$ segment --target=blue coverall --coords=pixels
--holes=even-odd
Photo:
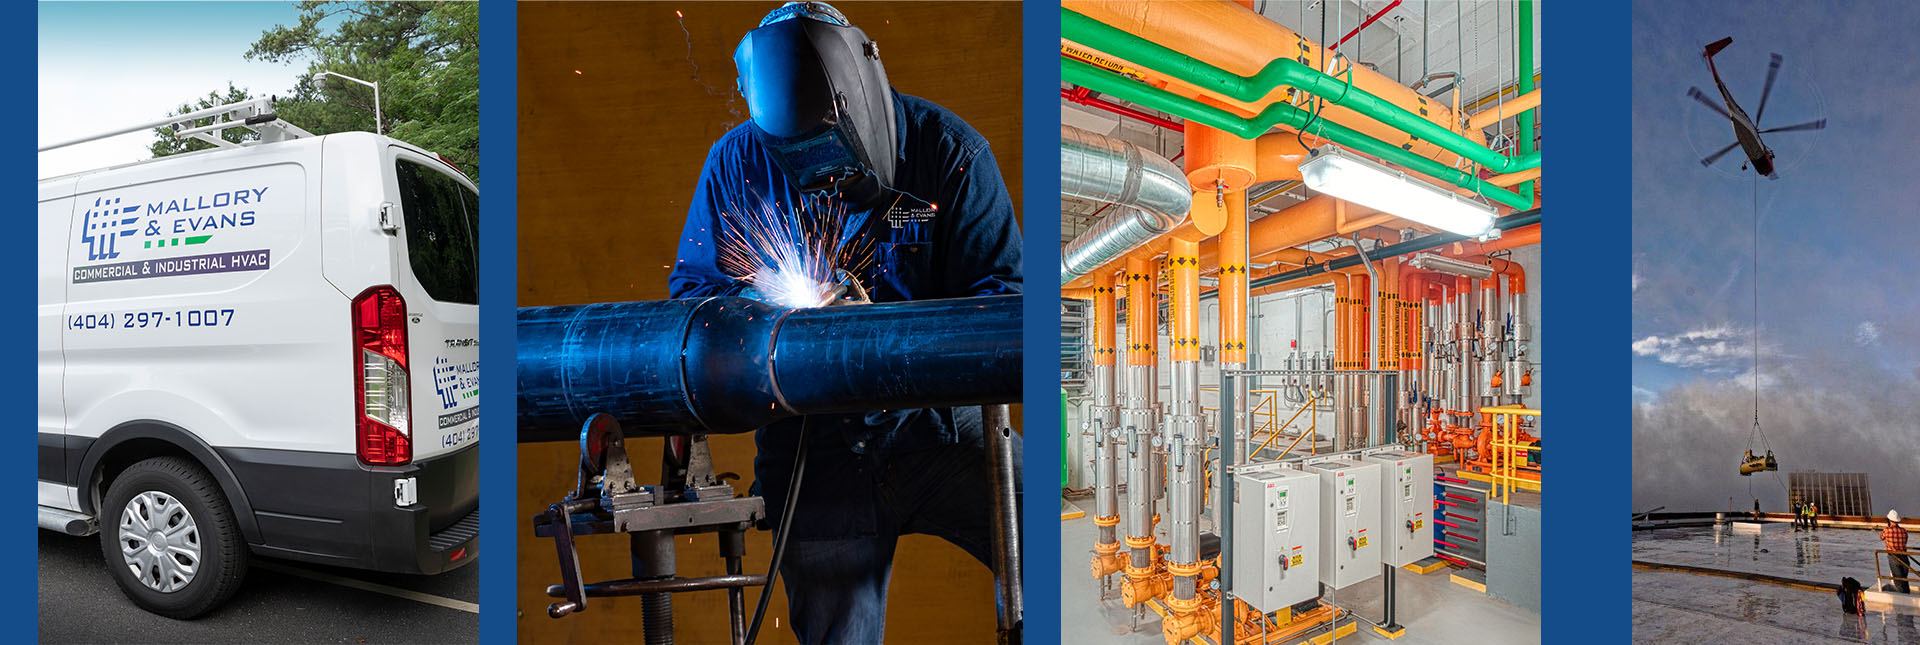
[[[802,643],[876,643],[882,641],[888,580],[898,535],[914,533],[932,534],[959,546],[984,564],[990,562],[990,488],[979,408],[953,409],[921,409],[810,417],[809,458],[782,568],[793,630]],[[894,187],[872,210],[848,213],[848,237],[866,236],[872,244],[872,265],[858,277],[875,303],[1021,293],[1021,240],[1013,205],[987,140],[955,114],[933,103],[893,91],[898,146]],[[723,225],[741,220],[739,210],[773,202],[791,204],[801,197],[745,123],[729,131],[710,150],[690,207],[669,289],[675,298],[737,294],[750,286],[721,270],[716,258]],[[786,498],[800,421],[791,419],[756,431],[755,490],[766,499],[771,522],[777,523]]]

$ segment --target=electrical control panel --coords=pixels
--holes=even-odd
[[[1383,562],[1396,567],[1412,564],[1433,554],[1433,522],[1435,518],[1433,492],[1433,457],[1428,454],[1394,450],[1369,454],[1362,460],[1380,466],[1382,524],[1380,538]]]
[[[1232,564],[1234,595],[1258,609],[1270,612],[1314,598],[1319,594],[1319,567],[1320,479],[1318,475],[1290,469],[1278,469],[1235,476]]]
[[[1369,579],[1381,573],[1381,554],[1380,465],[1371,463],[1334,459],[1307,465],[1307,469],[1321,477],[1321,547],[1320,582],[1336,589]]]

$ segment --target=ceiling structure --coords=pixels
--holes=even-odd
[[[1452,103],[1457,96],[1463,112],[1472,113],[1496,107],[1499,101],[1512,99],[1518,74],[1514,38],[1517,4],[1508,0],[1255,0],[1255,9],[1260,15],[1317,42],[1343,42],[1338,49],[1356,57],[1355,61],[1411,87],[1432,76],[1418,91],[1441,102]],[[1063,100],[1061,104],[1063,124],[1128,140],[1173,159],[1180,154],[1183,143],[1180,133]],[[1269,194],[1248,212],[1254,220],[1310,197],[1312,192],[1294,182],[1275,182],[1282,185],[1257,185],[1248,192],[1251,198]],[[1061,241],[1063,245],[1107,213],[1104,203],[1062,196]],[[1537,30],[1534,43],[1535,75],[1542,69]],[[1109,97],[1101,98],[1156,114],[1162,113]],[[1514,123],[1510,118],[1494,127],[1512,134]],[[1375,19],[1366,28],[1355,30],[1371,16]]]

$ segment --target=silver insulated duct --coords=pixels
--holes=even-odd
[[[1191,208],[1193,196],[1183,171],[1171,161],[1124,140],[1064,125],[1061,130],[1062,194],[1116,204],[1120,208],[1075,238],[1063,249],[1061,271],[1063,285],[1181,224]]]

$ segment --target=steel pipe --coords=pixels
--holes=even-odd
[[[1111,203],[1121,207],[1067,244],[1062,253],[1061,274],[1064,285],[1148,241],[1173,230],[1185,219],[1192,207],[1192,196],[1185,174],[1171,161],[1123,140],[1063,125],[1061,129],[1061,189],[1063,194]]]
[[[630,436],[747,432],[789,416],[1016,402],[1021,398],[1021,296],[998,296],[800,309],[791,309],[734,297],[520,308],[517,325],[518,441],[576,441],[581,422],[596,411],[612,414]]]

